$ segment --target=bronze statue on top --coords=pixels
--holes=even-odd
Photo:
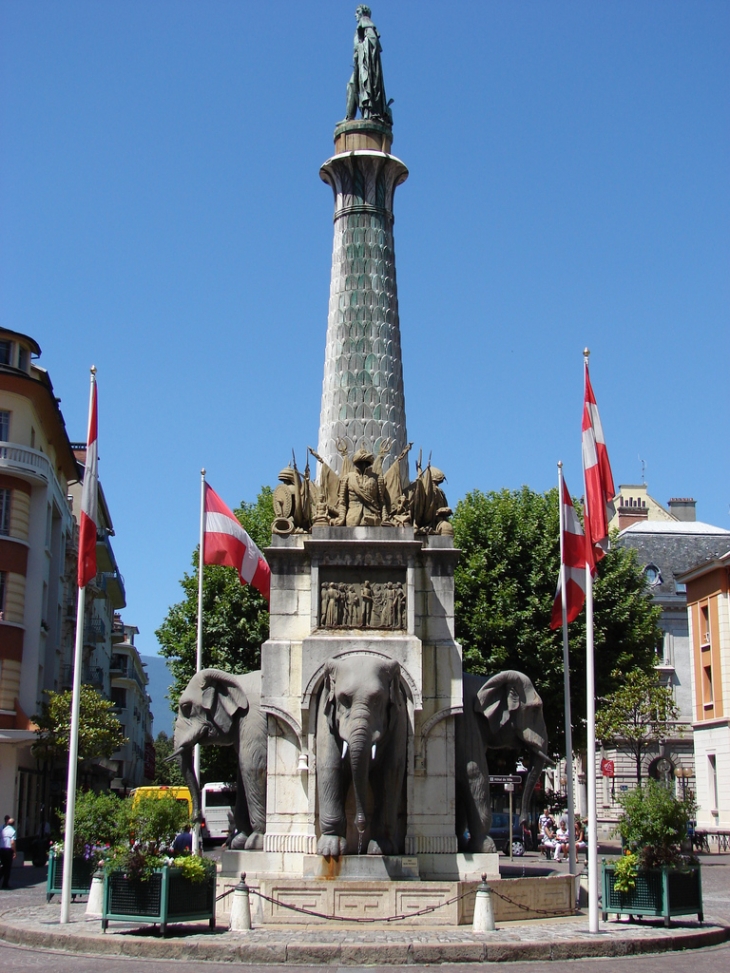
[[[357,25],[354,41],[354,58],[353,73],[347,87],[347,97],[346,120],[353,120],[359,107],[363,119],[378,119],[392,125],[392,116],[385,92],[382,69],[380,36],[371,18],[371,10],[369,6],[359,5],[356,10]]]
[[[308,451],[320,464],[318,483],[311,482],[308,462],[304,474],[300,474],[294,461],[279,474],[280,483],[273,492],[275,518],[272,528],[275,534],[308,533],[315,526],[366,526],[413,527],[418,534],[454,535],[449,519],[452,513],[441,485],[445,480],[444,472],[429,464],[422,470],[420,457],[417,462],[417,477],[411,484],[403,474],[402,462],[412,447],[412,443],[408,443],[386,472],[382,472],[383,463],[391,447],[391,440],[380,442],[377,458],[363,445],[349,458],[345,440],[338,441],[337,447],[342,456],[342,472],[338,475],[310,446]]]

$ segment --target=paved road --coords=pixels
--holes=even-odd
[[[34,950],[0,944],[0,972],[5,973],[28,973],[39,971],[51,973],[170,973],[174,962],[176,973],[231,973],[231,963],[201,963],[176,960],[151,960],[135,958],[94,956]],[[707,973],[717,973],[721,970],[730,970],[730,942],[721,946],[687,952],[665,953],[632,957],[576,960],[569,961],[569,973],[648,973]],[[702,856],[703,867],[702,876],[706,916],[730,922],[730,854]],[[0,910],[38,903],[46,870],[27,867],[13,872],[14,891],[0,893]],[[262,966],[246,965],[246,973],[312,973],[323,970],[323,966]],[[333,965],[324,969],[341,970],[345,973],[375,973],[379,971],[434,971],[434,966],[422,967],[412,965],[400,967],[338,967]],[[509,963],[509,973],[556,973],[556,962]],[[439,968],[440,973],[466,973],[477,968],[470,964],[442,964]],[[478,969],[483,972],[488,966],[480,964]]]
[[[31,973],[36,970],[45,973],[133,973],[138,970],[147,973],[169,973],[173,968],[180,973],[231,973],[231,963],[190,963],[178,960],[161,961],[133,958],[113,958],[35,951],[0,945],[0,969],[5,973]],[[690,966],[693,973],[715,973],[730,969],[730,944],[703,950],[649,955],[620,959],[613,958],[577,960],[569,961],[569,970],[573,973],[651,973],[686,973]],[[401,970],[405,973],[434,972],[435,966],[372,967],[272,966],[245,965],[246,973],[313,973],[324,970],[339,971],[343,973],[376,973],[380,970],[389,973]],[[556,962],[518,963],[508,963],[509,973],[556,973]],[[484,964],[445,964],[438,966],[439,973],[467,973],[471,970],[488,971],[490,967]]]

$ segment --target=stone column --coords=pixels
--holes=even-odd
[[[376,456],[383,438],[393,440],[384,470],[405,446],[407,441],[393,233],[393,200],[395,188],[407,179],[408,170],[400,160],[389,154],[392,137],[391,127],[379,121],[361,119],[342,123],[335,130],[335,155],[322,166],[319,176],[332,187],[335,198],[333,256],[318,451],[327,463],[339,473],[342,464],[336,441],[345,440],[350,457],[363,442]]]

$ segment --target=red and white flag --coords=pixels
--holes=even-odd
[[[203,565],[224,565],[236,568],[241,582],[253,585],[268,601],[270,594],[270,569],[264,557],[230,509],[206,482],[205,487],[205,521],[203,555]]]
[[[98,464],[97,441],[97,388],[94,376],[92,383],[88,433],[82,494],[78,562],[78,587],[83,588],[96,576],[97,570],[96,550],[98,515]]]
[[[563,532],[561,548],[562,554],[562,562],[565,566],[567,622],[572,622],[579,614],[585,601],[585,563],[585,544],[584,533],[564,479],[562,483],[562,516]],[[550,625],[550,629],[559,629],[562,624],[562,608],[561,573],[559,577]]]
[[[587,359],[585,365],[585,393],[582,426],[582,443],[585,489],[584,519],[586,540],[586,559],[592,568],[606,553],[608,545],[609,522],[616,511],[613,502],[615,490],[601,422],[589,375]]]

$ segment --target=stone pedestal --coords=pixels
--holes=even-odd
[[[455,768],[453,716],[462,711],[461,649],[454,637],[454,596],[453,573],[458,555],[451,537],[416,536],[412,528],[325,528],[315,528],[312,534],[274,538],[266,556],[271,568],[270,639],[262,646],[262,709],[269,714],[269,732],[266,853],[315,854],[318,831],[316,778],[315,713],[327,661],[354,654],[379,655],[399,661],[408,712],[405,856],[454,856],[457,850],[455,827]],[[322,584],[333,580],[359,582],[372,576],[403,586],[407,600],[400,626],[388,630],[369,628],[335,629],[322,625],[320,600]]]

